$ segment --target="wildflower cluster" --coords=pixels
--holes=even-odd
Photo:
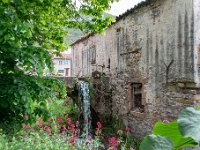
[[[114,136],[107,139],[108,138],[105,139],[103,134],[102,131],[103,127],[101,121],[97,122],[97,127],[96,127],[94,135],[90,135],[86,136],[84,133],[84,129],[83,128],[81,132],[79,121],[73,122],[71,118],[68,118],[65,120],[58,116],[55,118],[50,118],[45,122],[42,118],[38,118],[35,124],[33,125],[29,125],[28,122],[29,117],[26,114],[22,119],[26,122],[22,124],[23,128],[23,133],[19,136],[21,141],[27,141],[30,143],[34,144],[49,143],[49,140],[53,142],[58,142],[66,147],[66,145],[71,149],[81,149],[85,150],[94,149],[98,149],[101,147],[104,149],[109,148],[107,149],[114,150],[120,149],[122,148],[129,149],[127,145],[127,138],[129,137],[130,129],[131,128],[127,128],[123,131],[124,130],[118,130],[117,135],[118,133],[118,137],[114,137]],[[107,144],[106,140],[108,140],[108,145],[106,146],[102,145],[103,141]],[[125,140],[124,136],[126,136]],[[63,148],[58,148],[61,149]]]
[[[125,130],[126,131],[120,130],[117,131],[118,137],[119,138],[114,137],[114,136],[108,139],[109,145],[109,149],[114,150],[116,150],[120,148],[121,149],[125,149],[129,146],[127,146],[127,141],[129,138],[129,136],[131,129],[127,127]],[[125,137],[125,138],[123,137],[124,135]]]

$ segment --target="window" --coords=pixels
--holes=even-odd
[[[133,83],[133,91],[132,89],[133,95],[133,107],[137,107],[137,108],[142,106],[142,84],[140,83]]]
[[[64,65],[69,65],[70,64],[70,60],[64,60]]]
[[[58,61],[58,64],[61,65],[62,65],[62,61]]]
[[[95,64],[96,62],[96,47],[94,46],[92,46],[89,51],[90,55],[89,61],[90,59],[91,64]]]
[[[129,98],[130,110],[134,111],[143,112],[145,111],[143,101],[143,90],[142,83],[130,83],[129,86]]]
[[[64,73],[64,70],[58,70],[58,73],[62,73],[60,74]]]

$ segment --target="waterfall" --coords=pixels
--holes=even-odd
[[[78,84],[78,92],[79,100],[81,101],[82,105],[82,109],[84,121],[85,126],[86,138],[87,140],[88,138],[89,133],[90,135],[91,123],[91,118],[90,103],[89,89],[89,85],[88,83],[83,81],[79,81]]]

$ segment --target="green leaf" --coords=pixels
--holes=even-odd
[[[160,136],[153,135],[149,135],[145,137],[141,144],[139,149],[142,150],[173,150],[173,148],[172,144],[170,140],[164,137]]]
[[[186,138],[182,136],[180,132],[178,127],[178,123],[177,122],[173,122],[166,124],[159,122],[157,123],[156,123],[152,132],[153,134],[163,136],[169,138],[172,142],[175,149],[177,149],[187,147],[193,147],[197,145],[197,144],[192,138],[188,137]]]
[[[181,134],[185,137],[189,137],[193,138],[196,142],[200,142],[200,111],[193,109],[195,108],[189,107],[183,110],[182,111],[179,116],[178,120],[178,124]]]
[[[8,0],[2,0],[3,3],[8,3]]]
[[[0,101],[0,107],[5,108],[9,107],[8,106],[8,103],[4,101]]]

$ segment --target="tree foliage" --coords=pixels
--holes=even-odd
[[[45,68],[51,71],[53,65],[51,59],[52,56],[66,49],[65,38],[67,36],[69,28],[76,28],[86,32],[91,32],[100,33],[114,21],[109,17],[103,18],[103,12],[108,9],[110,4],[113,0],[79,0],[80,6],[76,6],[76,1],[72,0],[0,0],[0,90],[0,119],[10,119],[17,118],[25,114],[34,114],[34,103],[41,101],[45,102],[48,100],[54,100],[58,98],[63,98],[66,96],[65,91],[65,87],[57,80],[51,79],[47,77],[43,77]],[[90,20],[83,19],[89,16]]]

